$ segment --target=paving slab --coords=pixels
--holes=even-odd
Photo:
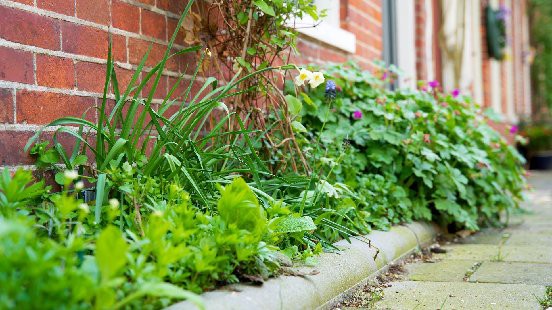
[[[537,246],[510,246],[506,245],[502,246],[475,244],[468,244],[464,245],[453,245],[442,247],[448,251],[444,254],[434,254],[435,259],[456,260],[494,261],[516,262],[539,263],[545,263],[552,264],[552,249],[547,247]]]
[[[524,309],[541,309],[536,296],[540,297],[544,295],[546,287],[537,285],[513,284],[474,283],[458,282],[429,282],[405,281],[391,283],[391,287],[384,289],[384,299],[374,305],[376,309],[494,309],[513,309],[517,310]]]
[[[522,283],[532,285],[539,285],[552,286],[552,264],[546,264],[525,263],[509,262],[483,262],[482,264],[469,279],[470,282],[499,283],[518,284]]]
[[[423,262],[411,264],[406,266],[408,273],[408,279],[414,281],[450,282],[462,282],[467,272],[478,262],[476,261],[450,260],[445,260],[434,263]]]
[[[460,238],[459,243],[466,244],[490,244],[497,245],[501,243],[502,237],[503,232],[498,229],[485,229],[475,234],[461,239]]]
[[[552,230],[543,230],[541,231],[524,231],[522,232],[518,231],[512,232],[511,236],[505,241],[504,245],[516,245],[535,246],[546,247],[552,250]]]
[[[499,246],[497,245],[481,244],[465,244],[461,245],[451,245],[442,247],[448,252],[441,254],[433,254],[434,258],[438,259],[457,260],[466,260],[479,261],[492,260],[498,255],[499,251],[498,252]]]

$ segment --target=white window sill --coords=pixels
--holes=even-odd
[[[309,18],[304,18],[303,20],[299,20],[294,23],[289,23],[289,26],[296,29],[300,33],[306,36],[317,40],[352,54],[356,53],[356,36],[350,32],[325,22],[321,22],[317,25],[318,23]]]

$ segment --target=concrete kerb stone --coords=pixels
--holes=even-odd
[[[340,300],[355,288],[368,282],[387,269],[390,264],[405,257],[422,246],[428,245],[436,236],[438,231],[435,225],[423,223],[412,223],[407,225],[395,226],[388,232],[374,231],[368,235],[351,239],[351,244],[344,240],[340,241],[335,244],[341,251],[337,253],[323,253],[318,259],[319,263],[313,268],[302,267],[298,270],[307,274],[311,271],[316,270],[317,274],[302,276],[282,276],[268,280],[261,286],[238,284],[201,295],[208,310],[227,309],[261,309],[265,310],[278,309],[327,309]],[[167,309],[173,310],[196,309],[194,305],[185,301],[171,306]],[[380,252],[374,260],[376,250],[374,246],[378,248]],[[367,244],[369,239],[372,247]]]

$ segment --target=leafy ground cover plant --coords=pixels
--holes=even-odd
[[[327,84],[326,90],[316,89],[297,99],[304,102],[302,112],[295,120],[310,131],[303,133],[303,148],[310,158],[317,159],[313,170],[332,184],[344,184],[354,195],[349,194],[351,209],[346,226],[361,232],[356,221],[363,221],[377,228],[384,228],[392,224],[417,219],[436,220],[455,229],[465,228],[475,230],[482,224],[497,224],[501,213],[508,212],[517,206],[525,186],[522,164],[524,160],[502,136],[490,127],[479,106],[457,91],[449,94],[441,92],[437,82],[431,82],[420,90],[399,89],[393,91],[386,89],[385,84],[394,72],[384,72],[380,78],[361,70],[354,62],[341,65],[330,65],[325,74],[333,80]],[[320,209],[315,214],[325,214]]]

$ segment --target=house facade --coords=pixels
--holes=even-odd
[[[300,63],[340,62],[353,59],[368,70],[375,70],[374,61],[381,60],[399,67],[404,73],[397,84],[402,87],[416,87],[418,80],[439,81],[445,92],[456,88],[469,95],[484,107],[490,107],[504,116],[505,124],[516,123],[520,117],[531,114],[529,68],[531,55],[529,44],[526,0],[315,0],[316,4],[327,11],[327,17],[314,28],[312,20],[294,21],[301,34],[298,46],[301,54],[291,60]],[[168,0],[0,0],[0,165],[11,167],[32,164],[32,159],[22,150],[26,142],[42,125],[62,116],[81,116],[88,110],[87,117],[93,120],[95,116],[93,107],[99,103],[102,96],[109,35],[112,39],[115,67],[121,84],[128,83],[134,69],[150,45],[151,55],[146,65],[150,65],[160,60],[186,1]],[[504,15],[506,44],[503,57],[500,61],[489,56],[487,38],[487,6]],[[156,97],[163,99],[191,59],[175,58],[168,63]],[[184,37],[180,36],[175,45],[176,49],[185,47]]]

